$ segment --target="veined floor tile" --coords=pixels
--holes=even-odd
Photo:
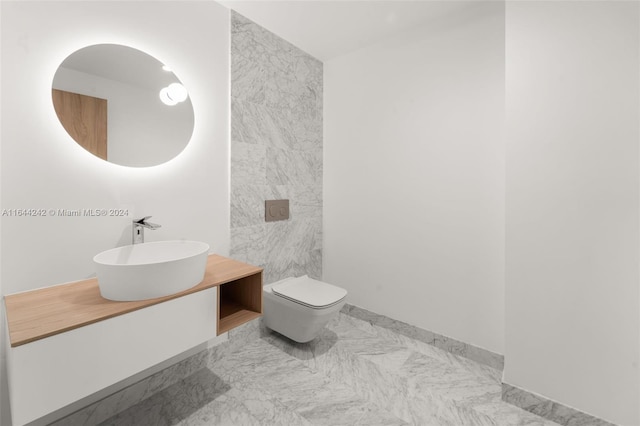
[[[558,424],[546,419],[521,409],[520,408],[504,402],[500,400],[500,401],[489,402],[482,404],[478,404],[474,405],[474,410],[486,414],[495,420],[497,425],[522,426],[558,426]]]
[[[204,368],[136,405],[101,423],[104,426],[121,426],[125,425],[148,426],[154,426],[173,425],[183,420],[187,420],[190,416],[212,402],[218,400],[224,400],[224,393],[230,388],[227,384],[209,370]]]
[[[351,326],[333,322],[330,330],[340,335],[332,347],[319,353],[313,353],[318,348],[314,343],[298,344],[280,336],[276,332],[262,337],[283,352],[297,357],[311,369],[321,372],[335,382],[341,383],[354,390],[360,396],[387,410],[399,418],[410,424],[440,425],[495,425],[490,417],[482,413],[473,411],[469,406],[454,404],[456,397],[468,393],[471,398],[490,392],[499,398],[501,389],[499,384],[487,378],[484,382],[478,382],[463,366],[450,363],[448,357],[432,358],[400,345],[393,339],[386,339],[376,334],[374,329],[363,327],[352,328]],[[451,389],[447,388],[439,392],[437,388],[416,389],[416,383],[423,383],[408,366],[426,366],[430,363],[435,374],[450,370],[470,382],[462,381]],[[484,386],[477,391],[474,386]]]
[[[241,402],[253,416],[260,420],[261,425],[291,425],[308,426],[313,425],[298,413],[285,406],[276,399],[261,390],[245,387],[240,388],[233,388],[226,393],[229,397],[233,397]]]
[[[234,387],[250,392],[260,392],[272,401],[276,401],[282,406],[297,413],[313,424],[357,424],[361,419],[373,416],[384,420],[384,424],[404,424],[404,422],[385,410],[365,400],[347,386],[333,382],[325,375],[311,369],[302,361],[285,353],[279,348],[263,340],[259,340],[248,345],[233,356],[213,368],[216,373],[232,382]]]
[[[407,336],[340,312],[314,341],[304,344],[294,342],[261,326],[253,325],[222,349],[212,348],[207,366],[104,422],[104,426],[134,426],[275,425],[405,425],[438,426],[549,426],[553,423],[501,401],[501,372]]]
[[[477,396],[491,395],[497,400],[501,400],[501,385],[493,381],[477,379],[464,368],[416,353],[410,357],[398,373],[402,377],[407,379],[410,394],[430,393],[445,399],[460,401],[469,400]]]
[[[195,412],[177,423],[169,423],[181,426],[218,425],[232,425],[261,426],[267,423],[253,416],[246,407],[237,399],[222,395],[221,397],[205,405]]]

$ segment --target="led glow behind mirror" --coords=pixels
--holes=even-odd
[[[161,164],[174,158],[187,146],[193,132],[194,112],[187,90],[173,72],[163,70],[164,64],[144,52],[126,46],[111,44],[89,46],[74,52],[61,63],[53,79],[52,92],[53,103],[58,118],[69,135],[83,148],[102,159],[120,165],[136,167],[146,167]],[[163,95],[169,100],[169,104],[164,103]],[[159,94],[165,89],[165,95]]]

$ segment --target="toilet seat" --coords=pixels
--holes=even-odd
[[[286,279],[272,286],[272,290],[274,294],[310,308],[319,309],[329,307],[338,303],[346,296],[347,291],[341,288],[321,281],[315,280],[305,275],[301,277]]]

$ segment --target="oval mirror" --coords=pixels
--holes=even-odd
[[[52,86],[52,95],[55,111],[64,128],[77,143],[91,153],[107,161],[124,166],[143,167],[158,165],[175,157],[186,147],[192,135],[194,123],[194,112],[188,93],[178,78],[158,60],[143,52],[126,46],[111,44],[101,44],[86,47],[73,53],[64,60],[55,74]]]

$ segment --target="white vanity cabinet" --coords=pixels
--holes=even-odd
[[[212,288],[168,301],[9,349],[7,356],[11,409],[14,426],[25,424],[65,406],[207,341],[216,337],[216,289]]]
[[[26,424],[208,341],[222,333],[220,321],[221,310],[230,319],[241,316],[245,322],[262,314],[262,269],[210,254],[204,281],[196,287],[176,295],[140,302],[112,302],[96,296],[97,284],[90,280],[5,296],[9,341],[7,347],[7,359],[12,417],[14,426]],[[47,306],[37,306],[48,300]]]

